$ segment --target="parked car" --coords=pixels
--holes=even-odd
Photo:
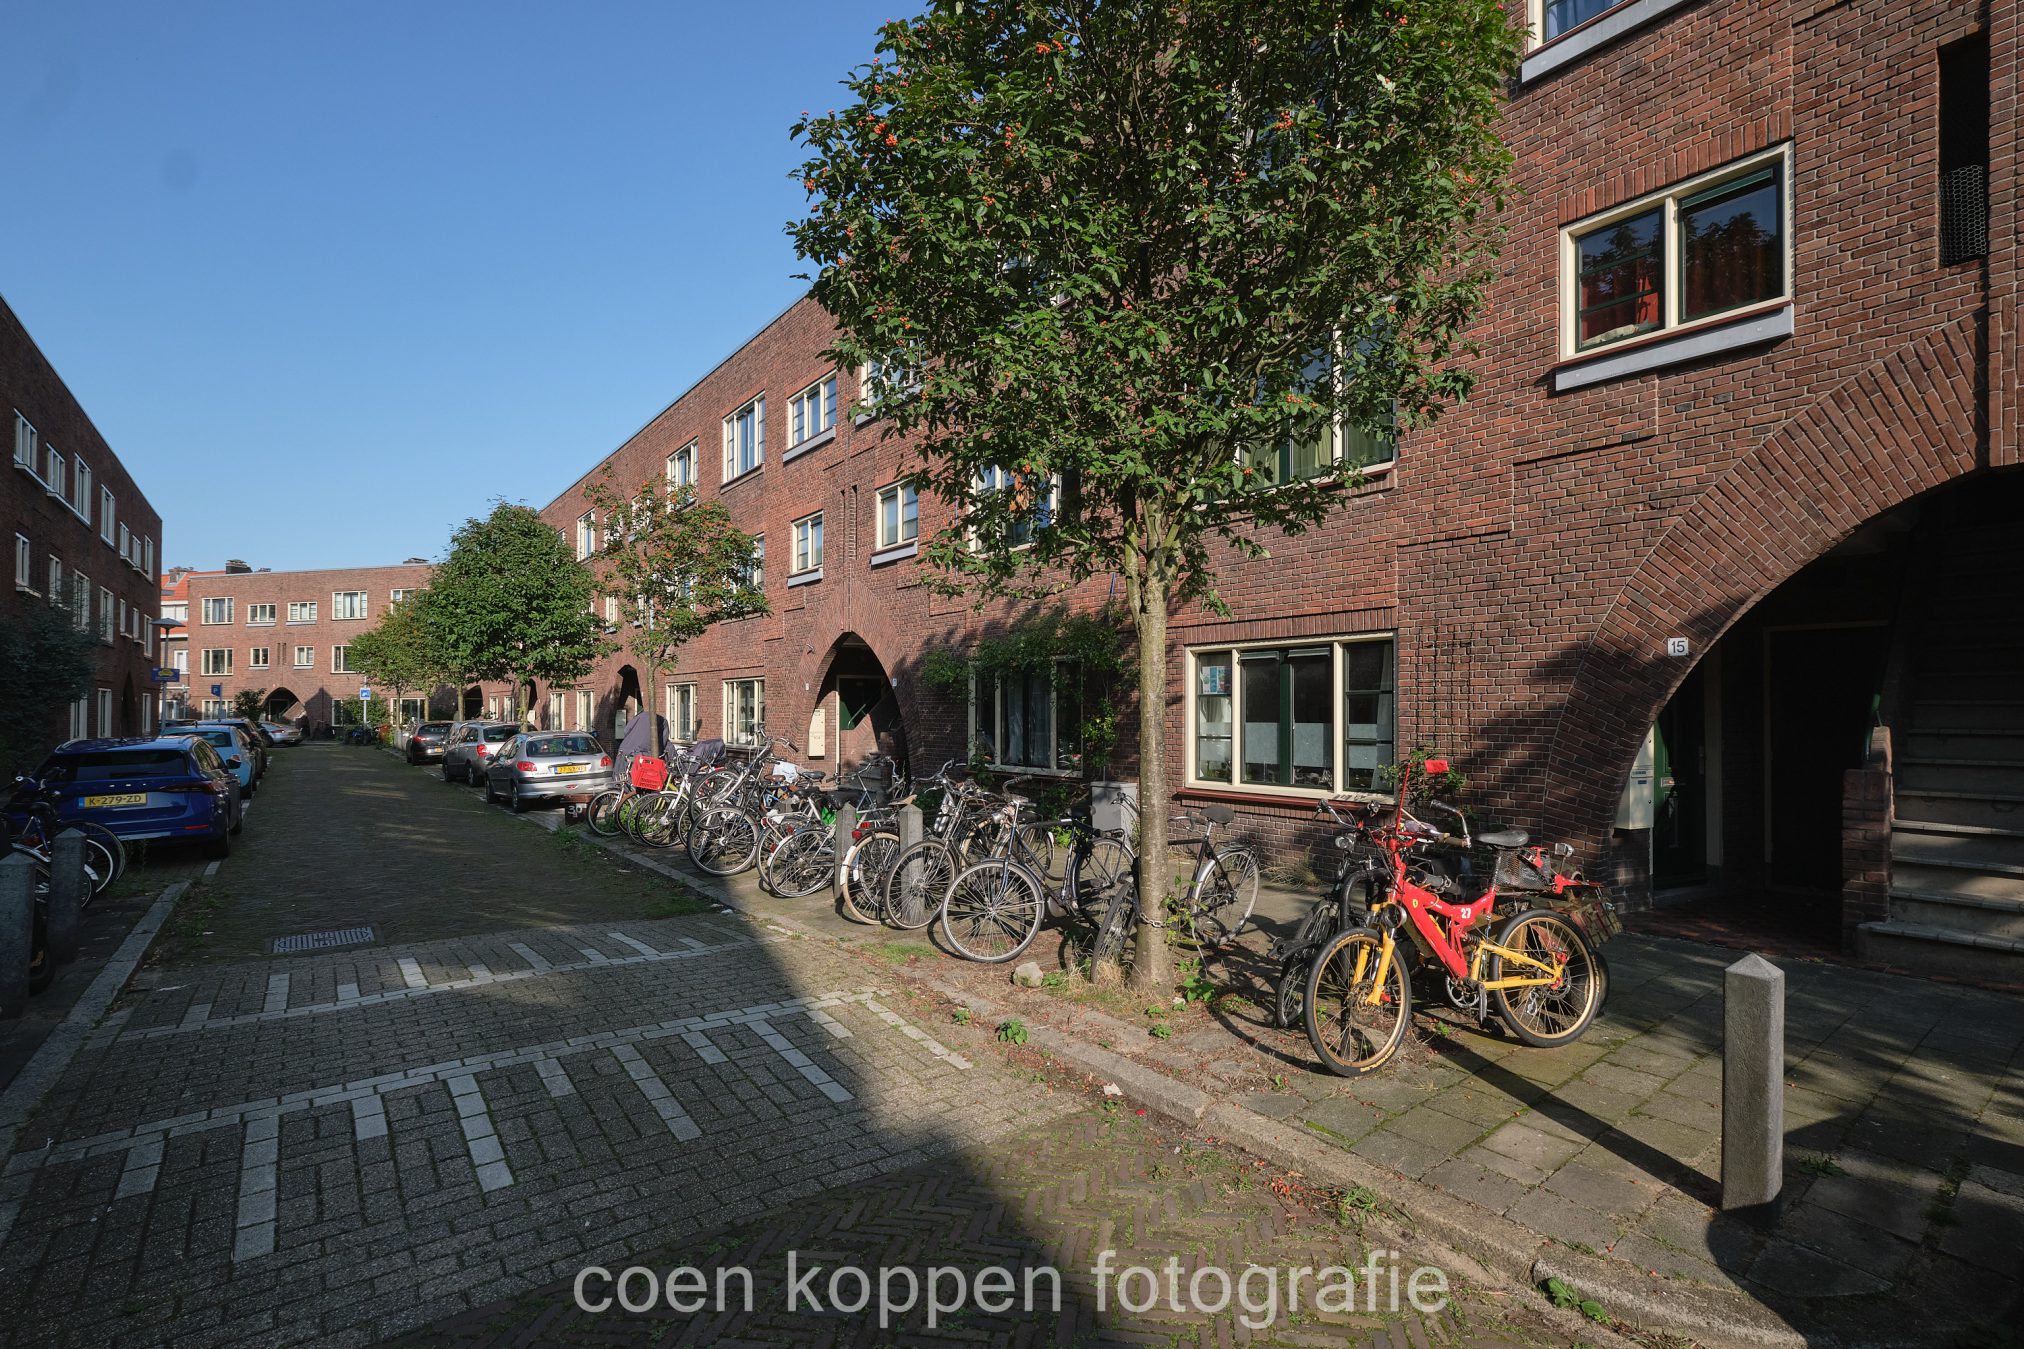
[[[255,793],[257,785],[255,752],[244,733],[238,726],[224,723],[207,723],[199,725],[186,733],[204,739],[216,749],[228,769],[232,770],[240,786],[242,799],[250,799]]]
[[[223,716],[200,723],[204,725],[213,724],[231,725],[242,731],[250,746],[254,748],[258,757],[257,774],[263,776],[269,765],[268,751],[273,743],[271,737],[255,722],[249,719],[235,716]]]
[[[612,761],[592,735],[582,732],[530,732],[513,736],[500,746],[484,769],[483,789],[487,801],[503,800],[518,814],[531,801],[543,799],[584,800],[614,785]]]
[[[442,762],[442,775],[445,782],[459,781],[477,786],[486,763],[502,744],[520,732],[521,727],[513,723],[490,721],[468,721],[456,724],[445,743]]]
[[[36,774],[52,796],[59,820],[82,820],[102,825],[123,839],[170,840],[188,839],[204,842],[212,856],[223,857],[229,852],[229,835],[238,831],[243,817],[238,779],[207,739],[187,733],[147,737],[75,740],[62,744],[45,759]]]
[[[442,721],[423,722],[411,731],[404,747],[407,760],[410,764],[419,764],[443,757],[445,742],[453,726],[452,722]]]
[[[274,745],[281,746],[293,746],[301,744],[304,739],[302,729],[284,723],[272,721],[263,721],[258,724],[268,735]]]

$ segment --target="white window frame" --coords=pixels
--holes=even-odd
[[[667,457],[665,468],[666,481],[672,488],[697,487],[698,440],[693,439]]]
[[[765,397],[762,393],[725,416],[722,423],[723,443],[723,482],[728,483],[763,468],[765,457]],[[749,413],[751,419],[750,458],[748,463],[745,454],[746,446],[738,428]]]
[[[349,666],[349,644],[339,644],[331,646],[331,674],[350,674],[357,673]]]
[[[692,742],[698,737],[700,726],[697,707],[697,683],[669,684],[666,689],[666,718],[673,738],[684,743]]]
[[[80,455],[74,462],[70,487],[65,500],[71,511],[89,526],[91,522],[91,511],[93,504],[92,490],[95,475]]]
[[[587,511],[576,520],[575,553],[577,560],[582,561],[591,557],[597,550],[595,511]]]
[[[38,430],[16,409],[15,414],[15,442],[14,465],[41,483],[42,479],[42,464],[40,456],[40,440]]]
[[[90,701],[89,697],[80,697],[70,705],[70,740],[86,739],[89,734],[89,723]]]
[[[26,536],[17,532],[14,536],[15,542],[15,589],[32,595],[41,595],[34,587],[34,558],[32,541]]]
[[[836,372],[832,370],[792,396],[788,403],[788,450],[807,446],[833,432],[836,427],[838,383]]]
[[[292,601],[287,604],[287,623],[293,625],[314,624],[317,620],[317,601]]]
[[[1240,642],[1208,643],[1185,650],[1182,665],[1184,680],[1183,728],[1186,747],[1186,787],[1191,790],[1304,800],[1343,795],[1359,800],[1390,802],[1395,796],[1390,792],[1343,787],[1345,754],[1342,715],[1344,697],[1345,647],[1364,643],[1387,642],[1393,643],[1391,741],[1394,756],[1398,753],[1398,649],[1396,632],[1383,631],[1311,637],[1286,637]],[[1329,743],[1331,786],[1323,788],[1247,783],[1243,781],[1242,681],[1240,657],[1246,651],[1313,648],[1327,644],[1331,652]],[[1231,779],[1227,781],[1202,779],[1198,770],[1197,698],[1200,686],[1199,665],[1205,658],[1230,657],[1229,675]]]
[[[761,737],[765,723],[764,695],[766,682],[763,676],[724,680],[722,685],[723,703],[723,738],[727,744],[743,748],[753,748],[764,742]],[[741,734],[735,710],[738,691],[749,685],[753,690],[753,733],[748,736]]]
[[[355,621],[367,619],[369,612],[369,603],[368,592],[364,590],[333,591],[332,621]],[[356,612],[346,612],[347,608],[356,607]]]
[[[116,499],[110,488],[102,485],[100,489],[100,533],[103,540],[111,544],[115,536],[116,508]],[[124,557],[128,544],[128,531],[121,524],[119,538],[119,549]]]
[[[1055,667],[1048,694],[1048,739],[1045,765],[1007,763],[993,757],[986,765],[992,769],[1037,776],[1079,777],[1081,768],[1058,768],[1060,731],[1058,690],[1063,678],[1079,678],[1072,659],[1057,658],[1050,662]],[[981,706],[980,673],[972,667],[968,703],[968,746],[972,757],[980,753],[980,733],[987,715],[989,719],[989,740],[994,753],[1007,742],[1004,733],[1004,707],[1005,679],[994,677],[992,703],[988,710]]]
[[[589,689],[577,689],[576,704],[579,724],[572,729],[590,731],[593,727],[596,706],[594,692]]]
[[[765,537],[763,533],[753,536],[752,556],[747,566],[746,579],[748,585],[763,592],[765,583]]]
[[[143,572],[152,579],[155,575],[155,542],[151,535],[143,537]]]
[[[1560,263],[1559,350],[1562,361],[1595,359],[1682,334],[1735,322],[1738,318],[1793,303],[1796,269],[1794,202],[1791,143],[1786,142],[1643,195],[1562,227],[1559,236]],[[1685,288],[1679,234],[1679,201],[1775,165],[1779,174],[1783,255],[1783,287],[1779,295],[1687,320],[1681,312]],[[1655,208],[1662,210],[1661,236],[1662,316],[1658,328],[1581,348],[1577,343],[1579,316],[1579,240],[1623,220],[1646,214]]]
[[[308,645],[296,645],[293,650],[292,663],[292,668],[299,670],[310,670],[314,668],[315,662],[315,647]]]
[[[228,625],[232,623],[236,597],[206,597],[201,600],[199,611],[200,617],[200,625]],[[222,617],[212,617],[213,605],[222,605]]]
[[[266,670],[271,668],[271,647],[260,646],[249,648],[249,670]]]
[[[874,360],[863,362],[857,369],[858,403],[854,420],[861,425],[879,415],[875,406],[894,393],[907,394],[918,392],[922,383],[919,371],[894,361]],[[898,371],[898,379],[892,374]]]
[[[795,520],[792,524],[793,545],[790,578],[819,574],[823,566],[823,512],[817,511]]]
[[[397,604],[403,602],[412,592],[412,588],[390,588],[389,595],[389,604]]]
[[[234,674],[234,647],[200,649],[199,674],[205,678],[229,677]]]
[[[246,626],[275,626],[277,618],[277,605],[272,602],[263,602],[259,603],[248,603]]]
[[[918,489],[909,482],[902,481],[890,484],[878,490],[874,498],[876,550],[881,551],[917,542],[919,534],[918,511]],[[888,537],[885,521],[885,505],[889,499],[894,503],[894,533]],[[911,533],[907,532],[907,520],[906,503],[911,498],[914,504],[914,515]]]
[[[113,735],[113,724],[112,691],[110,687],[98,686],[95,696],[96,708],[97,734],[104,739]]]
[[[1018,475],[1005,467],[993,464],[979,469],[973,480],[973,493],[980,498],[991,493],[1007,490],[1016,485]],[[1057,473],[1049,473],[1045,506],[1046,518],[1044,523],[1028,522],[1029,533],[1034,534],[1051,527],[1059,515],[1062,485],[1061,476]],[[969,547],[973,552],[983,545],[973,529],[968,538]],[[1033,546],[1034,539],[1030,536],[1026,542],[1011,545],[1011,551],[1022,551]],[[991,478],[1003,478],[993,486]]]

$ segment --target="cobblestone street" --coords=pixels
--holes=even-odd
[[[0,1298],[11,1343],[366,1343],[444,1321],[437,1338],[476,1342],[496,1333],[546,1339],[580,1267],[695,1251],[818,1249],[864,1260],[999,1263],[1048,1255],[1075,1265],[1112,1246],[1123,1264],[1208,1259],[1345,1263],[1364,1254],[1354,1226],[1327,1219],[1326,1198],[1271,1189],[1229,1148],[1156,1136],[1147,1121],[1056,1081],[995,1043],[988,1027],[935,1023],[871,961],[682,895],[667,881],[518,822],[378,753],[323,746],[288,754],[261,795],[244,847],[187,896],[152,964],[96,1028],[19,1136],[0,1178]],[[784,1315],[776,1300],[736,1333],[776,1344],[856,1336],[869,1322]],[[1467,1305],[1404,1333],[1488,1345],[1526,1337]],[[270,955],[275,940],[370,924],[377,939],[300,954]],[[1056,1339],[1113,1328],[1073,1283]],[[1360,1338],[1387,1334],[1383,1317],[1347,1317]]]

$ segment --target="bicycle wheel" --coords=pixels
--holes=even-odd
[[[915,930],[925,927],[936,918],[957,869],[954,854],[940,839],[923,839],[900,853],[887,877],[883,892],[882,915],[887,924],[905,930]]]
[[[660,849],[670,847],[679,838],[685,838],[689,821],[686,806],[686,800],[666,793],[656,796],[652,802],[642,813],[634,837],[645,846]]]
[[[1088,914],[1102,915],[1117,898],[1130,896],[1136,885],[1136,860],[1131,848],[1120,839],[1101,835],[1092,841],[1088,850],[1077,863],[1075,889],[1077,900]]]
[[[1516,914],[1500,930],[1495,944],[1560,970],[1559,978],[1552,983],[1489,990],[1497,1014],[1521,1041],[1536,1048],[1568,1044],[1587,1030],[1600,1004],[1603,980],[1594,950],[1572,921],[1553,910],[1537,909]],[[1528,965],[1493,953],[1486,970],[1488,984],[1504,978],[1545,977]]]
[[[897,834],[879,831],[858,840],[846,856],[841,871],[840,899],[847,915],[857,921],[869,924],[880,922],[887,878],[901,851],[901,840]]]
[[[618,789],[612,788],[599,793],[592,799],[586,812],[587,823],[593,832],[608,837],[616,835],[620,828],[616,815],[623,793]]]
[[[1189,896],[1189,908],[1198,938],[1210,946],[1225,946],[1239,935],[1248,921],[1256,901],[1259,885],[1259,866],[1255,855],[1246,849],[1233,849],[1211,855],[1198,871]]]
[[[1308,974],[1302,1012],[1309,1038],[1324,1066],[1339,1076],[1356,1077],[1376,1070],[1385,1064],[1403,1043],[1410,1024],[1411,991],[1403,950],[1394,949],[1388,962],[1382,961],[1382,939],[1370,929],[1354,929],[1338,934],[1320,949]],[[1381,963],[1384,982],[1379,983]]]
[[[1023,953],[1037,936],[1045,906],[1041,884],[1031,872],[1001,858],[974,865],[957,875],[940,910],[942,936],[961,957],[981,963],[1004,963]]]
[[[1053,882],[1062,878],[1069,853],[1067,849],[1056,846],[1055,825],[1044,821],[1019,826],[1017,833],[1021,859],[1046,881]]]
[[[692,825],[686,843],[687,856],[701,871],[718,876],[735,874],[751,868],[757,859],[760,831],[758,823],[748,814],[734,807],[716,807],[698,816]]]
[[[782,897],[797,898],[812,894],[830,883],[836,872],[836,858],[833,835],[827,829],[805,828],[789,835],[766,858],[763,869],[769,888]]]
[[[1285,961],[1275,986],[1274,1023],[1279,1029],[1294,1029],[1302,1026],[1305,988],[1310,967],[1297,958]]]
[[[1139,909],[1135,888],[1130,885],[1130,873],[1126,872],[1126,889],[1114,895],[1103,911],[1091,949],[1091,967],[1106,964],[1122,964],[1125,947],[1136,927]]]

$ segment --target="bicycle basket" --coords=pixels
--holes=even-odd
[[[1499,891],[1547,891],[1553,888],[1554,874],[1550,863],[1541,857],[1534,861],[1535,849],[1498,850],[1495,861],[1494,882]]]
[[[1602,886],[1591,882],[1570,884],[1559,896],[1549,901],[1549,906],[1571,918],[1582,930],[1593,946],[1599,947],[1623,930],[1623,924],[1614,904],[1609,901]]]
[[[629,781],[633,787],[648,791],[658,791],[664,787],[668,778],[668,766],[663,759],[640,755],[631,760],[629,771]]]

